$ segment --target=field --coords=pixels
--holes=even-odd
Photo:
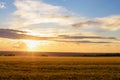
[[[120,57],[38,57],[30,56],[32,57],[8,56],[1,56],[0,59],[0,80],[120,80]]]

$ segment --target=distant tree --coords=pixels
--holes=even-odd
[[[5,54],[7,55],[3,55],[6,56],[15,56],[15,54]]]
[[[48,55],[43,54],[40,56],[44,56],[47,57]]]

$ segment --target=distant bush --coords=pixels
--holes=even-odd
[[[43,54],[40,56],[44,56],[47,57],[48,55]]]
[[[2,55],[5,56],[15,56],[15,54],[4,54],[6,55]]]

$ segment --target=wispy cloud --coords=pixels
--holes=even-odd
[[[28,32],[24,31],[9,29],[0,29],[0,36],[1,38],[16,39],[31,40],[46,40],[50,41],[65,42],[80,43],[99,43],[103,44],[104,43],[111,43],[113,42],[109,40],[118,41],[119,41],[119,39],[115,37],[108,37],[94,36],[77,36],[63,35],[59,35],[55,37],[42,37],[38,36],[28,35]],[[97,39],[100,41],[95,40]]]
[[[6,8],[6,6],[4,2],[0,2],[0,9]]]
[[[27,26],[35,24],[46,23],[56,23],[61,25],[65,25],[70,24],[77,18],[73,17],[72,18],[72,14],[70,14],[68,10],[61,6],[58,6],[45,3],[41,0],[17,0],[14,2],[14,6],[15,5],[17,9],[13,14],[14,18],[13,17],[13,22],[11,26],[14,27],[19,27],[17,28]]]
[[[0,37],[3,38],[14,39],[18,39],[31,40],[47,40],[53,38],[51,37],[42,37],[30,35],[28,35],[26,31],[15,30],[11,29],[0,29]]]
[[[54,41],[65,42],[79,43],[96,43],[97,45],[97,43],[101,44],[105,44],[119,42],[120,40],[120,39],[115,37],[111,37],[97,36],[78,36],[64,35],[59,35],[59,39],[58,39]]]
[[[36,24],[47,23],[55,23],[59,25],[65,26],[84,27],[97,27],[95,28],[99,27],[99,28],[111,31],[112,30],[116,30],[120,29],[120,15],[109,16],[107,17],[97,18],[91,19],[83,17],[84,16],[73,15],[72,12],[71,12],[65,8],[61,6],[54,5],[46,3],[42,0],[15,0],[14,4],[17,9],[13,14],[14,17],[12,21],[13,21],[11,26],[13,28],[18,27],[16,28],[23,27],[24,27]]]
[[[89,19],[87,20],[81,21],[78,23],[72,24],[72,26],[77,27],[91,27],[89,26],[94,27],[99,27],[103,29],[110,30],[116,30],[120,29],[120,15],[116,15],[118,16],[112,16],[108,17],[98,18],[90,20]]]
[[[95,36],[76,36],[64,35],[59,35],[59,37],[67,39],[107,39],[118,40],[118,38],[114,37],[107,37]]]
[[[96,44],[104,44],[113,43],[109,41],[96,41],[84,40],[79,41],[73,40],[55,40],[53,41],[62,42],[73,43],[77,43],[77,44],[81,43],[85,43]]]

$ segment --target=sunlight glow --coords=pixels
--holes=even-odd
[[[39,42],[40,41],[30,40],[24,40],[25,44],[26,43],[28,50],[29,51],[33,51],[37,49]]]
[[[41,33],[38,32],[38,31],[28,30],[24,30],[28,32],[27,34],[30,35],[37,36],[46,37],[55,36],[55,32],[54,34],[52,30],[47,30],[47,32]],[[40,31],[44,31],[42,29]]]

